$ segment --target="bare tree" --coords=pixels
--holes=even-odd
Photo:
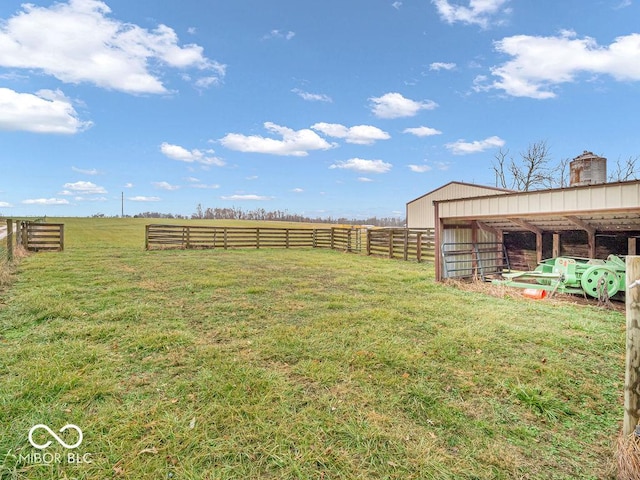
[[[570,165],[571,159],[565,158],[560,160],[558,164],[555,169],[555,186],[563,188],[570,186]]]
[[[639,158],[638,156],[634,157],[636,158],[630,157],[622,164],[619,158],[616,163],[615,169],[609,176],[609,182],[615,182],[631,180],[638,180],[638,165],[637,165]]]
[[[496,163],[493,164],[493,169],[495,173],[496,179],[496,187],[506,188],[513,188],[507,182],[505,173],[507,168],[505,165],[509,151],[501,148],[495,155]]]
[[[508,188],[520,191],[527,191],[545,188],[550,188],[557,184],[557,167],[550,167],[550,153],[546,141],[539,141],[529,145],[526,151],[521,153],[519,161],[515,161],[513,157],[509,157],[509,151],[500,149],[495,156],[496,162],[493,166],[496,177],[496,185],[504,188]]]

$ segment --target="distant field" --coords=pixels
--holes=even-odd
[[[376,258],[327,250],[188,250],[144,251],[144,224],[170,221],[142,219],[48,219],[65,223],[65,252],[32,254],[18,263],[12,284],[0,290],[0,479],[116,478],[120,479],[531,479],[612,478],[613,445],[621,425],[625,338],[623,314],[588,306],[562,305],[519,298],[496,298],[435,283],[433,265]],[[68,423],[80,427],[84,435],[82,445],[69,451],[42,429],[34,434],[35,443],[53,442],[45,451],[30,446],[27,432],[39,423],[56,431]],[[78,438],[73,430],[60,435],[69,445]],[[48,465],[32,454],[49,452]]]

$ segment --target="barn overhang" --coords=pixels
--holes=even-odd
[[[536,235],[538,260],[542,260],[542,234],[547,233],[558,235],[565,231],[581,230],[587,233],[590,256],[595,257],[595,235],[600,234],[624,234],[630,236],[630,242],[635,242],[634,232],[640,235],[640,181],[632,181],[529,192],[524,192],[460,199],[434,201],[436,224],[436,247],[441,250],[444,230],[452,228],[471,228],[491,232],[501,241],[505,232],[531,232]],[[442,272],[440,255],[436,254],[436,277],[442,280]]]

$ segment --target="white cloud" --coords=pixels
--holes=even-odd
[[[221,159],[213,155],[215,152],[211,150],[202,151],[197,149],[189,150],[181,146],[170,144],[165,142],[160,145],[160,151],[167,157],[171,159],[188,163],[199,163],[205,165],[225,166],[225,162]]]
[[[153,185],[157,188],[169,191],[173,191],[178,190],[181,186],[173,185],[165,181],[160,181],[162,182],[152,182]]]
[[[49,198],[40,198],[36,199],[27,199],[21,202],[27,205],[68,205],[69,201],[65,199]]]
[[[289,31],[285,32],[278,29],[273,29],[268,34],[263,37],[264,40],[273,39],[284,39],[288,40],[292,39],[295,35],[295,32]]]
[[[0,201],[0,208],[12,208],[13,206],[13,205],[7,202],[2,201],[1,203]]]
[[[95,168],[91,169],[83,169],[73,166],[72,165],[71,170],[75,172],[80,173],[87,175],[92,175],[90,176],[98,175],[100,172],[96,169]]]
[[[73,198],[75,199],[73,200],[80,201],[99,202],[105,202],[109,200],[105,197],[84,197],[78,196]]]
[[[91,122],[81,121],[70,100],[66,98],[61,91],[41,90],[35,94],[19,93],[7,88],[0,88],[0,130],[27,131],[38,133],[75,134],[92,126]],[[3,41],[0,36],[0,46]]]
[[[373,182],[374,180],[370,178],[366,177],[359,177],[356,179],[360,182],[364,183]]]
[[[291,91],[296,94],[305,100],[310,101],[318,101],[331,103],[333,101],[331,97],[327,95],[323,94],[317,94],[306,92],[296,88]]]
[[[432,170],[432,166],[424,164],[421,165],[409,164],[408,167],[412,172],[419,173],[424,173]]]
[[[52,4],[49,8],[26,3],[22,5],[23,10],[0,24],[0,65],[8,68],[37,69],[66,83],[91,83],[100,87],[132,93],[147,93],[156,94],[168,92],[158,75],[162,66],[181,69],[194,68],[222,78],[225,73],[225,66],[207,59],[203,54],[203,48],[194,44],[179,46],[176,32],[169,27],[161,24],[151,31],[130,23],[123,22],[110,17],[111,10],[104,2],[97,0],[71,0]]]
[[[239,151],[288,156],[307,156],[310,150],[326,150],[336,146],[329,143],[312,130],[309,129],[295,130],[277,125],[271,122],[265,122],[264,127],[269,131],[282,137],[282,139],[276,139],[253,135],[246,136],[241,134],[231,133],[220,139],[220,143],[228,149]]]
[[[160,197],[152,196],[135,196],[133,197],[129,197],[128,199],[129,201],[140,202],[157,202],[161,200]]]
[[[552,98],[556,96],[553,87],[560,84],[574,81],[579,74],[608,75],[619,81],[640,81],[640,33],[617,37],[610,46],[601,46],[591,37],[577,38],[574,32],[564,31],[554,37],[541,37],[522,35],[507,37],[494,43],[498,52],[512,56],[512,60],[491,69],[491,73],[498,79],[489,85],[482,86],[482,77],[477,81],[476,90],[500,89],[513,96],[540,99]]]
[[[432,136],[441,134],[442,132],[436,129],[429,127],[423,126],[418,127],[406,128],[402,133],[408,133],[420,137]]]
[[[425,101],[415,101],[404,97],[399,93],[388,93],[380,97],[373,97],[369,99],[372,104],[372,111],[374,115],[380,118],[385,118],[389,119],[416,116],[420,110],[432,110],[436,108],[437,104],[431,100]]]
[[[103,194],[108,193],[106,189],[91,182],[81,181],[73,183],[65,183],[63,188],[67,189],[75,194]]]
[[[209,185],[205,184],[197,183],[189,186],[193,187],[191,188],[206,189],[216,189],[220,188],[220,185],[218,184],[213,184]]]
[[[378,140],[386,140],[391,138],[388,133],[376,127],[368,125],[359,125],[351,127],[347,127],[340,124],[333,124],[321,122],[311,126],[311,128],[332,137],[345,139],[347,143],[367,145],[371,145]]]
[[[206,89],[212,86],[215,86],[221,84],[221,76],[205,76],[195,80],[194,85],[199,89]]]
[[[456,66],[456,64],[454,63],[434,62],[429,65],[429,70],[435,71],[446,70],[453,70]]]
[[[226,196],[222,196],[221,199],[226,200],[251,201],[263,201],[272,199],[272,197],[258,195],[252,194],[236,194],[234,195]]]
[[[295,188],[291,190],[293,191],[291,192],[298,193],[302,193],[305,191],[301,188]]]
[[[368,160],[357,158],[353,158],[346,161],[338,162],[330,166],[331,169],[348,169],[365,173],[387,173],[392,168],[392,164],[384,162],[381,160]]]
[[[134,186],[134,184],[130,182],[128,183],[127,183],[122,187],[127,188],[133,188]]]
[[[453,4],[448,0],[431,0],[436,7],[442,19],[450,24],[461,22],[467,24],[475,24],[487,29],[494,18],[511,13],[511,9],[505,6],[510,0],[469,0],[468,6]],[[501,20],[494,20],[495,23],[501,23]]]
[[[395,1],[392,3],[392,7],[398,10],[399,10],[403,3],[400,1]]]
[[[466,142],[463,140],[459,140],[455,142],[446,144],[446,146],[454,155],[462,155],[482,152],[491,148],[501,147],[505,144],[504,140],[496,136],[492,136],[480,141]]]

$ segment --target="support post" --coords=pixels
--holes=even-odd
[[[628,239],[628,255],[636,255],[637,253],[637,238],[635,237],[631,237],[629,238]]]
[[[149,231],[150,227],[151,226],[147,225],[145,227],[145,250],[149,250]]]
[[[366,231],[366,255],[369,256],[371,255],[371,231],[372,230],[368,229]]]
[[[596,258],[596,238],[595,233],[592,233],[588,232],[588,252],[589,258]]]
[[[543,242],[542,233],[536,233],[536,258],[538,264],[542,261],[543,253],[542,255]]]
[[[7,219],[7,235],[6,239],[7,249],[7,261],[12,263],[13,259],[13,223],[12,219]]]
[[[416,258],[417,262],[421,262],[422,260],[422,232],[417,232],[416,237]]]
[[[443,281],[443,269],[441,248],[442,250],[444,224],[439,215],[439,204],[434,200],[434,217],[435,221],[434,226],[435,226],[434,237],[435,247],[434,252],[435,256],[434,260],[436,281]]]
[[[474,278],[475,279],[479,278],[480,268],[479,261],[480,261],[477,244],[478,244],[478,226],[476,221],[471,221],[471,235],[472,251],[471,255],[472,259],[472,270]]]
[[[560,234],[556,233],[553,233],[553,237],[552,256],[554,258],[556,258],[560,256]]]
[[[640,280],[640,256],[626,256],[626,283],[627,287],[626,296],[626,363],[624,393],[624,408],[623,437],[627,436],[633,432],[640,419]]]

